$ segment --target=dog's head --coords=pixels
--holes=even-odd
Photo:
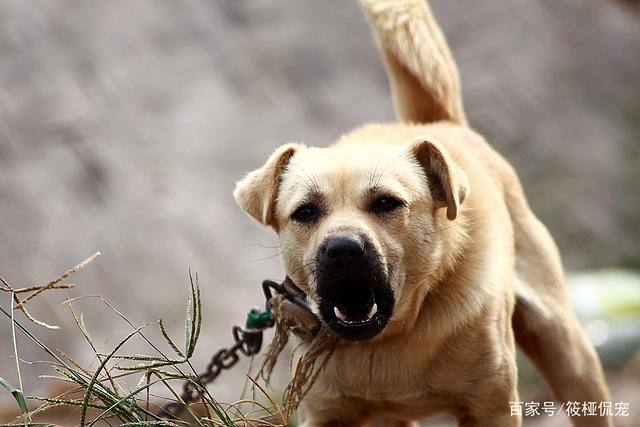
[[[414,322],[429,285],[451,259],[452,247],[460,244],[461,234],[453,227],[468,189],[466,176],[437,141],[425,138],[403,144],[381,144],[373,139],[379,133],[375,132],[367,141],[351,141],[348,136],[337,145],[327,148],[310,148],[296,144],[287,144],[275,151],[261,168],[252,172],[237,184],[234,195],[239,205],[251,216],[263,224],[272,227],[279,235],[284,263],[288,276],[307,293],[324,321],[340,337],[351,341],[371,339],[390,329],[406,328]]]

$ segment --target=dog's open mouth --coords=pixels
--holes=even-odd
[[[334,313],[338,319],[338,321],[347,325],[361,324],[370,322],[377,313],[377,304],[373,303],[367,314],[364,318],[359,316],[354,318],[349,314],[347,310],[341,309],[334,305]]]
[[[386,325],[393,309],[393,293],[389,290],[374,291],[371,287],[350,286],[346,283],[339,287],[344,291],[329,296],[321,300],[320,309],[323,319],[338,337],[351,341],[358,341],[371,339],[380,333]]]
[[[365,300],[354,303],[339,303],[333,306],[333,311],[338,322],[347,326],[363,325],[372,321],[378,312],[378,307],[375,301],[375,297],[372,291],[370,291],[370,295]]]
[[[394,295],[389,280],[389,273],[383,269],[380,256],[374,246],[366,236],[358,233],[343,232],[327,237],[319,247],[316,257],[316,276],[317,292],[321,317],[338,337],[351,341],[369,340],[379,334],[385,327],[393,311],[394,303]]]

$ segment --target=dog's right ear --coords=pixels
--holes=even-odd
[[[278,194],[282,174],[293,155],[304,147],[303,145],[291,143],[279,147],[268,159],[262,167],[249,173],[246,177],[237,183],[233,194],[235,199],[238,204],[245,212],[258,221],[263,224],[277,229],[274,216],[274,209]]]

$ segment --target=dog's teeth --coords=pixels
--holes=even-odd
[[[367,320],[371,319],[377,312],[378,311],[377,304],[378,303],[374,303],[369,312],[367,316]]]
[[[334,308],[334,313],[338,319],[345,321],[348,321],[347,316],[340,311],[335,305]]]

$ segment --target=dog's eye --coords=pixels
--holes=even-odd
[[[371,209],[374,213],[381,214],[390,212],[398,208],[403,205],[403,202],[396,198],[391,196],[381,196],[376,198],[372,205]]]
[[[314,221],[318,217],[319,213],[319,209],[316,205],[309,203],[304,204],[296,209],[290,217],[295,221],[301,223],[306,223]]]

